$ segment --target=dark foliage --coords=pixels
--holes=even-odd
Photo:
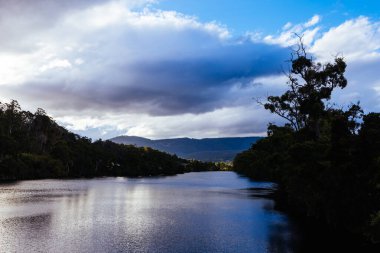
[[[111,176],[131,176],[168,175],[192,171],[217,169],[213,164],[209,164],[181,159],[176,156],[148,148],[141,148],[130,145],[117,144],[113,142],[100,140],[93,142],[89,139],[70,132],[60,126],[46,114],[43,109],[38,109],[36,113],[21,110],[17,101],[13,100],[9,103],[0,103],[0,180],[38,179],[43,178],[65,178]]]
[[[344,88],[347,82],[343,75],[346,65],[342,58],[337,58],[334,63],[324,65],[314,62],[312,58],[307,56],[301,45],[292,62],[292,69],[289,75],[289,90],[281,96],[272,96],[268,98],[268,102],[264,104],[265,108],[287,119],[289,123],[284,126],[268,125],[268,137],[259,141],[248,150],[237,155],[234,161],[234,170],[244,174],[252,178],[262,180],[271,180],[279,183],[279,194],[284,197],[287,206],[297,214],[327,224],[332,227],[341,228],[361,235],[373,242],[380,242],[380,113],[370,113],[365,115],[358,104],[353,104],[347,109],[336,109],[329,107],[327,103],[334,88]]]

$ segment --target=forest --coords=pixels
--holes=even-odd
[[[359,236],[369,242],[380,243],[380,113],[372,112],[365,114],[357,101],[348,106],[337,106],[330,102],[333,90],[346,88],[347,82],[345,76],[346,64],[343,58],[336,57],[333,62],[324,64],[318,63],[307,53],[302,44],[293,52],[287,80],[288,90],[280,96],[268,96],[265,102],[259,102],[266,109],[284,119],[287,124],[280,126],[269,123],[267,131],[268,137],[260,140],[248,150],[241,153],[236,156],[233,164],[234,170],[256,180],[268,180],[278,183],[278,188],[276,194],[286,208],[297,215],[321,223],[326,224],[332,228],[339,228]]]
[[[39,109],[34,113],[22,110],[18,102],[13,100],[9,103],[0,103],[0,180],[13,180],[55,178],[68,178],[114,176],[130,176],[128,177],[163,175],[170,175],[198,170],[218,170],[215,164],[182,159],[176,156],[148,148],[140,148],[130,145],[117,144],[110,141],[98,140],[94,142],[90,139],[73,133],[58,125],[43,109]]]

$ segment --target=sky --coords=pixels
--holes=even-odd
[[[34,112],[38,108],[42,108],[59,123],[71,131],[95,139],[106,139],[120,135],[135,135],[154,139],[184,137],[196,138],[265,135],[268,122],[283,123],[279,118],[264,110],[256,101],[270,95],[279,95],[287,89],[285,73],[288,69],[291,48],[297,43],[295,33],[301,35],[309,53],[319,62],[330,62],[337,56],[343,56],[348,65],[346,76],[349,82],[346,89],[335,91],[332,101],[342,107],[359,100],[366,112],[380,111],[380,1],[351,1],[235,0],[204,0],[200,1],[176,0],[0,0],[0,101],[4,103],[16,98],[24,109]]]

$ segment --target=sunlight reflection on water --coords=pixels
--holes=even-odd
[[[252,197],[252,191],[242,190],[255,187],[262,188],[272,188],[272,183],[250,181],[231,172],[201,172],[168,177],[129,179],[125,178],[110,178],[86,180],[50,180],[22,181],[0,185],[0,252],[290,252],[291,229],[285,216],[273,210],[273,201],[258,197]]]

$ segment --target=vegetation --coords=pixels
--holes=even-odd
[[[214,164],[216,163],[210,162],[204,162],[197,160],[190,160],[189,164],[187,166],[188,171],[198,172],[203,171],[216,171],[220,169]]]
[[[45,178],[66,178],[108,176],[143,176],[180,173],[194,171],[218,169],[213,165],[195,161],[189,161],[149,148],[140,148],[130,145],[117,144],[110,141],[98,140],[92,143],[91,139],[74,134],[59,125],[47,115],[43,109],[39,109],[34,113],[23,111],[17,101],[13,100],[9,103],[0,103],[0,180],[36,179]]]
[[[233,166],[232,162],[228,161],[229,162],[216,162],[215,164],[218,169],[218,171],[231,171],[233,170]]]
[[[248,150],[237,155],[233,162],[234,170],[255,179],[276,181],[279,185],[278,194],[283,195],[283,200],[287,207],[303,217],[326,223],[330,226],[347,230],[365,236],[373,242],[380,242],[380,113],[372,113],[364,114],[359,104],[353,104],[346,108],[336,108],[329,103],[333,89],[343,88],[348,84],[344,75],[346,64],[342,58],[336,58],[334,62],[325,64],[316,63],[305,51],[301,43],[300,47],[295,51],[291,60],[291,69],[288,75],[288,81],[289,89],[282,96],[270,96],[263,105],[267,109],[288,121],[284,126],[268,125],[268,137],[259,141]]]
[[[247,149],[261,137],[238,137],[216,138],[195,139],[191,138],[177,138],[154,140],[133,136],[119,136],[109,140],[117,143],[126,144],[134,144],[138,146],[145,146],[171,154],[176,154],[181,157],[189,160],[193,159],[207,162],[214,161],[232,161],[236,154],[241,152]]]

